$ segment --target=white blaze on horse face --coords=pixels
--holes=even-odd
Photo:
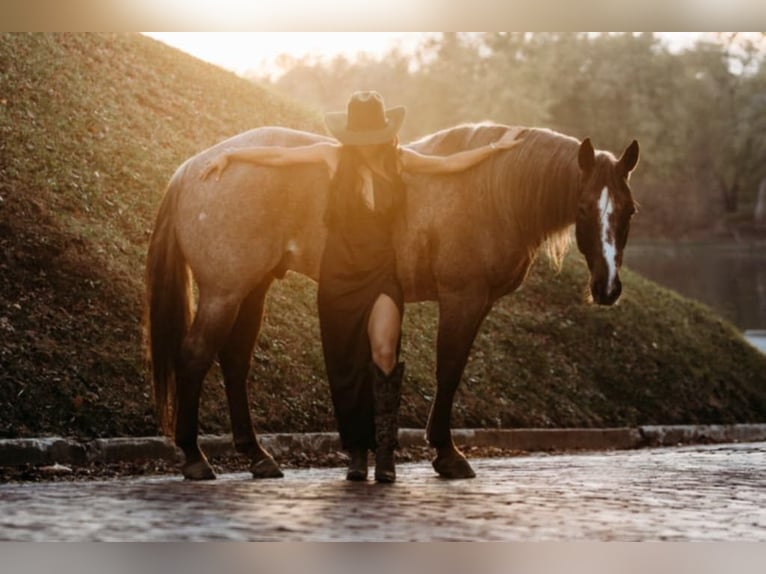
[[[598,204],[600,219],[601,241],[603,254],[608,270],[607,294],[612,292],[617,271],[616,264],[616,247],[614,239],[614,234],[611,230],[610,217],[613,211],[613,203],[608,188],[604,187],[601,193]]]

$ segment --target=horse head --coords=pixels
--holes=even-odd
[[[635,140],[626,148],[619,159],[606,152],[596,153],[590,141],[587,137],[581,144],[578,153],[578,161],[582,174],[582,182],[576,219],[576,237],[578,248],[585,257],[591,276],[589,286],[593,301],[601,305],[611,305],[616,302],[622,292],[619,274],[632,216],[637,211],[629,185],[629,176],[639,160],[639,145]]]

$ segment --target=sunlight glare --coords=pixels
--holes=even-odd
[[[321,60],[328,60],[340,55],[352,60],[361,52],[377,58],[382,57],[394,47],[406,53],[412,51],[424,38],[425,34],[415,33],[312,32],[308,33],[290,32],[286,33],[270,32],[251,33],[201,32],[151,32],[146,35],[176,47],[196,57],[240,74],[253,71],[270,75],[277,72],[276,60],[278,56],[284,54],[298,58],[305,56]]]
[[[422,22],[425,16],[439,9],[439,0],[389,0],[384,3],[368,3],[355,0],[336,0],[320,3],[309,0],[273,0],[253,2],[249,0],[164,0],[160,3],[150,0],[134,0],[133,8],[151,14],[154,18],[167,23],[167,29],[178,30],[210,29],[231,31],[246,30],[276,31],[281,30],[305,31],[326,30],[342,31],[347,30],[400,30],[413,22]]]

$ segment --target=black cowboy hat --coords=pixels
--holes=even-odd
[[[375,91],[356,91],[350,96],[346,112],[330,112],[325,115],[325,123],[334,137],[344,144],[351,145],[372,145],[386,143],[394,139],[403,122],[406,110],[404,106],[398,106],[386,109],[381,95]]]

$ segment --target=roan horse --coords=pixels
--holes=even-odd
[[[329,179],[325,166],[304,165],[279,168],[233,163],[218,180],[199,178],[207,161],[226,148],[259,145],[303,145],[326,140],[321,135],[268,126],[242,133],[187,160],[173,175],[159,209],[148,253],[145,328],[159,422],[185,454],[182,472],[189,479],[215,478],[197,442],[199,400],[202,383],[217,354],[222,368],[236,450],[249,456],[254,478],[282,476],[279,466],[257,441],[248,406],[246,380],[269,286],[289,270],[317,279],[325,236],[324,215]],[[609,152],[595,151],[589,139],[580,141],[548,129],[524,129],[521,143],[464,172],[447,175],[406,175],[406,207],[394,230],[398,273],[408,302],[431,300],[438,301],[437,389],[428,420],[427,439],[437,453],[432,465],[443,478],[465,478],[475,476],[471,466],[452,442],[450,423],[453,400],[479,326],[498,298],[515,290],[523,281],[538,250],[544,246],[560,261],[570,240],[569,227],[576,224],[576,241],[590,268],[590,292],[596,304],[611,305],[620,297],[621,285],[618,274],[635,205],[627,181],[639,158],[639,144],[634,140],[618,159]],[[496,141],[507,126],[480,123],[447,129],[409,144],[424,153],[444,154]],[[192,314],[192,274],[199,292],[196,314]]]

